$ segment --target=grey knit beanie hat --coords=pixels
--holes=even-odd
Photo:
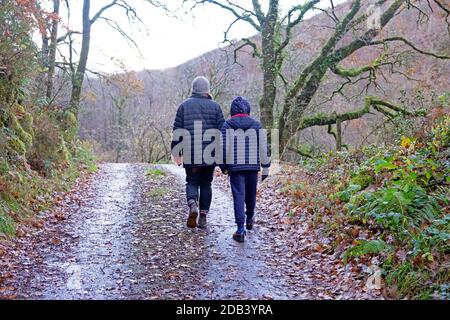
[[[192,93],[195,94],[209,94],[210,92],[210,84],[209,80],[205,77],[201,76],[195,78],[192,84]]]

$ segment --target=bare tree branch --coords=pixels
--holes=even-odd
[[[90,23],[91,25],[95,23],[96,22],[98,18],[100,18],[103,13],[109,9],[116,5],[119,0],[113,0],[112,2],[108,4],[103,7],[90,19]]]
[[[116,21],[109,18],[103,17],[98,18],[101,20],[104,20],[111,28],[115,30],[125,39],[136,48],[139,52],[141,54],[138,44],[135,41],[135,40],[130,37],[120,26]]]
[[[389,37],[391,38],[387,38],[375,41],[368,43],[368,45],[377,45],[384,44],[390,42],[394,42],[398,41],[402,42],[410,47],[415,51],[424,55],[432,56],[433,57],[439,59],[443,59],[447,60],[450,59],[450,56],[436,54],[431,52],[425,51],[416,47],[416,46],[406,39],[402,37]]]
[[[296,6],[290,9],[287,15],[287,22],[286,33],[284,41],[281,43],[276,52],[277,58],[287,46],[291,40],[293,28],[297,25],[302,21],[303,21],[304,17],[309,11],[313,9],[316,4],[320,2],[320,0],[311,0],[305,4]],[[292,21],[292,15],[298,11],[299,13],[298,17]]]
[[[251,11],[246,9],[242,9],[242,7],[233,3],[232,2],[227,0],[227,4],[214,0],[196,0],[194,6],[191,8],[193,9],[198,5],[202,5],[208,3],[215,5],[233,14],[236,18],[246,22],[252,25],[256,30],[260,31],[260,27],[251,17],[256,15]],[[239,13],[238,9],[244,11],[240,13]],[[188,1],[189,0],[184,0],[184,2]]]
[[[436,0],[432,0],[446,13],[446,18],[445,18],[447,25],[447,27],[449,35],[450,37],[450,9],[445,6],[441,1]]]

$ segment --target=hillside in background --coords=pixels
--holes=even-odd
[[[214,50],[174,68],[163,70],[147,70],[122,76],[135,78],[140,83],[137,88],[127,88],[136,92],[126,97],[119,109],[115,102],[122,91],[117,79],[91,80],[85,91],[85,101],[81,118],[81,137],[95,141],[106,159],[116,161],[159,161],[167,158],[170,128],[178,105],[188,96],[192,79],[198,75],[205,75],[212,80],[214,98],[220,102],[226,115],[233,95],[245,95],[252,103],[254,116],[259,117],[258,103],[262,88],[262,73],[257,58],[252,57],[250,49],[239,50],[235,64],[233,45],[220,49]],[[403,45],[392,45],[387,52],[378,52],[371,47],[359,50],[343,62],[345,67],[352,67],[371,62],[382,54],[388,55],[405,51],[396,62],[392,71],[388,65],[384,70],[383,76],[376,79],[369,85],[369,79],[362,79],[354,85],[346,87],[341,94],[335,92],[343,85],[342,79],[328,71],[327,78],[313,102],[314,109],[329,113],[348,110],[353,107],[362,105],[366,93],[388,98],[411,109],[439,105],[437,97],[449,90],[450,63],[446,60],[440,60],[413,52]],[[430,14],[428,18],[418,22],[417,11],[404,10],[388,24],[381,36],[385,38],[395,34],[404,37],[423,50],[448,55],[450,51],[448,38],[435,36],[448,32],[441,13],[436,10]],[[284,76],[289,81],[315,57],[331,33],[333,23],[326,14],[319,14],[297,26],[289,51],[289,56],[285,66]],[[385,126],[376,115],[368,115],[363,118],[349,122],[344,129],[344,143],[358,147],[363,142],[382,142],[385,136],[374,134],[376,127]],[[333,139],[323,127],[303,131],[300,141],[321,150],[325,150],[333,146]],[[343,15],[349,10],[349,2],[337,8],[338,15]],[[341,46],[352,40],[343,38]],[[279,91],[284,89],[280,80]],[[253,39],[258,42],[259,36]],[[118,152],[117,145],[121,146]]]

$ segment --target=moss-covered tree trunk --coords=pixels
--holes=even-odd
[[[275,44],[278,20],[278,0],[274,1],[271,1],[269,11],[266,17],[261,18],[262,26],[261,30],[262,42],[262,59],[261,59],[263,74],[263,95],[260,101],[261,121],[264,128],[269,129],[274,128],[274,108],[277,91],[276,84],[278,76],[276,51]]]
[[[357,15],[360,11],[362,2],[358,0],[353,0],[349,13],[337,22],[334,34],[328,40],[321,50],[319,56],[303,69],[286,94],[284,106],[279,119],[280,139],[280,147],[282,154],[287,150],[291,139],[300,131],[313,126],[333,125],[361,117],[368,113],[371,107],[387,116],[395,114],[412,114],[388,102],[372,97],[367,97],[364,109],[359,109],[338,115],[334,114],[329,115],[323,114],[307,115],[311,108],[311,103],[328,71],[332,72],[347,79],[360,76],[373,71],[383,65],[383,61],[378,59],[368,65],[347,70],[339,66],[342,61],[363,47],[386,43],[374,40],[408,1],[404,0],[395,0],[381,13],[379,29],[370,29],[344,46],[337,48],[340,41],[354,26],[366,22],[367,15]],[[422,54],[427,54],[442,59],[449,59],[447,57],[425,52],[415,47],[406,40],[400,40]],[[383,41],[398,41],[400,38],[389,38]],[[341,149],[343,141],[337,141],[337,148]],[[336,138],[340,140],[342,136],[342,132]],[[380,1],[381,5],[387,1]]]

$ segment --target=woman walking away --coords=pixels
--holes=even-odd
[[[267,136],[261,126],[260,122],[250,117],[251,108],[249,103],[244,97],[238,97],[232,102],[231,109],[231,118],[227,120],[222,128],[224,162],[220,167],[224,174],[229,174],[231,187],[233,196],[235,221],[237,225],[237,230],[233,235],[233,239],[239,242],[244,242],[246,233],[245,229],[252,230],[254,222],[258,176],[259,171],[263,168],[262,177],[262,182],[267,178],[270,165],[270,160],[268,154]]]
[[[213,179],[214,171],[216,164],[207,163],[203,156],[203,152],[210,142],[196,139],[196,123],[200,125],[201,131],[201,137],[210,129],[220,130],[224,122],[224,117],[220,105],[216,102],[212,100],[210,93],[210,82],[204,77],[196,77],[192,84],[192,96],[181,104],[177,111],[173,127],[172,154],[177,165],[183,164],[186,171],[186,191],[187,203],[189,210],[187,221],[188,228],[206,228],[207,220],[207,215],[209,211],[212,199],[212,190],[211,186]]]

